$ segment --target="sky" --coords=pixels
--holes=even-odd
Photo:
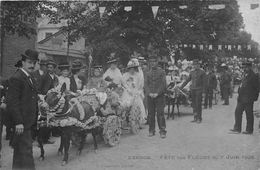
[[[250,4],[257,4],[257,2],[260,6],[260,0],[237,0],[240,7],[239,8],[240,11],[243,17],[244,22],[245,26],[245,30],[251,34],[252,35],[252,39],[256,41],[260,44],[260,7],[253,10],[250,8]]]

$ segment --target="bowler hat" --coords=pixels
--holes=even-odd
[[[102,65],[94,65],[93,68],[96,69],[102,69]]]
[[[62,62],[58,65],[58,69],[63,70],[71,68],[70,67],[69,63],[67,62]]]
[[[49,59],[46,64],[47,65],[53,65],[55,67],[58,65],[51,59]]]
[[[18,60],[16,64],[14,66],[18,68],[21,68],[22,66],[22,61],[20,60]]]
[[[116,58],[112,58],[108,60],[107,63],[108,64],[114,63],[118,62],[118,59]]]
[[[27,59],[35,61],[38,61],[38,57],[39,53],[37,51],[29,49],[27,49],[24,54],[21,54],[22,58],[23,59]]]

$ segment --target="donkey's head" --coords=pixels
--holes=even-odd
[[[58,86],[48,91],[47,95],[45,97],[45,102],[48,104],[50,108],[55,107],[60,101],[66,89],[66,85],[65,82],[62,86]]]

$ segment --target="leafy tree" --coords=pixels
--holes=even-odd
[[[44,1],[2,1],[1,4],[1,14],[0,18],[1,22],[1,35],[3,36],[7,34],[17,34],[20,36],[24,36],[28,38],[32,35],[36,35],[36,29],[37,27],[36,22],[36,18],[40,17],[44,14],[46,15],[50,15],[55,13],[50,5],[51,3],[52,2]]]

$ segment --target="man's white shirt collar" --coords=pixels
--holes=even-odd
[[[50,75],[53,80],[54,78],[54,74],[48,74]]]
[[[24,74],[28,77],[30,77],[30,74],[22,68],[20,68],[23,73],[24,71]]]

